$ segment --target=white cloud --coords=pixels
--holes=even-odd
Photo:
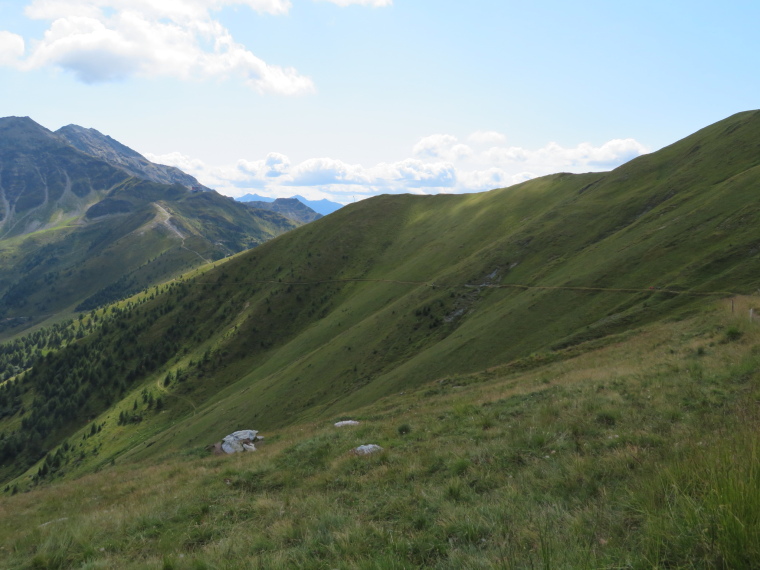
[[[472,149],[468,146],[464,144],[456,144],[450,148],[448,156],[450,160],[463,160],[469,158],[473,155]]]
[[[414,157],[367,167],[327,157],[309,159],[294,165],[285,154],[271,153],[261,160],[240,160],[232,166],[210,167],[177,153],[157,157],[148,154],[149,159],[178,167],[195,176],[205,185],[231,196],[238,196],[252,190],[274,197],[288,197],[298,193],[315,199],[325,198],[344,203],[353,199],[385,193],[414,193],[419,194],[476,192],[510,186],[541,176],[562,171],[581,172],[611,168],[645,152],[645,148],[633,139],[614,139],[600,146],[583,143],[569,149],[552,142],[537,150],[514,147],[492,147],[476,152],[453,136],[438,134],[423,138],[413,148]],[[479,138],[483,142],[496,141],[497,137],[488,136]],[[469,152],[461,152],[460,145],[467,148]]]
[[[490,190],[514,184],[512,177],[503,170],[499,168],[490,168],[486,170],[477,170],[460,173],[459,178],[462,185],[471,190]]]
[[[290,169],[291,164],[288,157],[279,153],[269,153],[264,161],[264,164],[266,169],[265,176],[272,178],[281,176],[287,173]]]
[[[484,156],[489,162],[499,164],[511,162],[526,161],[530,153],[521,147],[493,147],[484,152]]]
[[[458,142],[457,138],[451,135],[439,134],[423,137],[413,148],[413,153],[415,156],[432,157],[438,157],[449,148]]]
[[[304,161],[293,169],[291,173],[291,179],[285,183],[295,186],[316,186],[330,184],[367,184],[371,181],[362,165],[351,165],[341,161],[329,158],[316,158]]]
[[[150,153],[145,153],[145,158],[155,163],[165,165],[174,166],[190,174],[204,170],[207,166],[200,160],[189,157],[179,152],[174,152],[162,155],[157,155]]]
[[[614,139],[597,148],[591,147],[587,159],[589,164],[593,166],[608,167],[614,167],[630,160],[640,155],[648,152],[645,146],[634,139],[630,138],[626,139]]]
[[[512,184],[518,184],[532,179],[537,177],[537,175],[531,172],[520,172],[513,175],[511,179]]]
[[[25,68],[57,67],[73,73],[77,79],[86,83],[109,82],[134,76],[151,77],[174,77],[182,80],[237,79],[259,92],[292,95],[314,92],[313,81],[294,69],[268,64],[235,40],[227,29],[211,16],[212,11],[228,5],[245,5],[261,13],[286,14],[292,5],[288,0],[111,0],[36,0],[25,9],[28,17],[52,22],[42,39],[33,43],[31,51],[22,64]],[[19,57],[17,36],[3,32],[0,47],[13,40],[16,46],[15,51],[2,50]]]
[[[518,162],[528,164],[545,173],[567,170],[573,171],[594,170],[612,168],[647,152],[646,147],[631,138],[611,140],[596,148],[589,143],[582,143],[572,148],[565,148],[553,142],[538,150],[530,150],[518,147],[493,147],[484,152],[482,156],[487,162],[504,167]]]
[[[20,58],[24,55],[25,49],[25,44],[24,40],[21,36],[5,31],[0,31],[0,65],[5,65],[9,66],[17,64]]]
[[[445,134],[437,134],[422,138],[413,148],[413,154],[417,157],[442,159],[452,161],[463,160],[468,158],[473,155],[473,151],[469,146],[459,143],[456,136]]]
[[[445,162],[428,163],[418,159],[406,159],[395,163],[382,163],[369,170],[371,178],[375,184],[385,187],[418,188],[450,188],[455,185],[457,177],[456,169],[452,164]]]
[[[436,134],[422,138],[414,145],[412,152],[415,157],[424,160],[442,160],[456,164],[459,170],[468,171],[491,172],[488,168],[497,167],[513,171],[519,166],[520,172],[537,172],[541,175],[564,170],[574,172],[612,168],[648,151],[645,147],[633,139],[613,139],[600,146],[594,146],[589,143],[581,143],[575,147],[565,148],[553,142],[540,149],[535,150],[514,146],[502,146],[506,139],[504,135],[495,131],[478,131],[468,136],[467,140],[472,146],[460,143],[456,136],[448,134]]]

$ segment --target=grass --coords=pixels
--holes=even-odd
[[[147,458],[171,451],[177,445],[197,445],[211,429],[236,429],[236,425],[256,423],[274,427],[334,416],[444,377],[467,376],[485,369],[503,375],[503,366],[531,367],[570,357],[574,348],[611,338],[642,325],[694,313],[718,291],[754,291],[757,272],[756,233],[758,210],[753,204],[758,168],[754,142],[760,129],[760,113],[739,114],[656,153],[635,160],[610,173],[549,176],[506,189],[459,196],[382,196],[352,205],[240,255],[218,268],[151,297],[140,309],[117,317],[102,341],[117,349],[130,345],[143,354],[164,347],[156,370],[131,376],[122,402],[90,402],[106,426],[98,444],[105,457]],[[165,412],[133,430],[113,430],[120,410],[132,405],[136,392],[159,386],[167,374],[191,370],[185,382],[168,383]],[[107,275],[124,260],[115,249],[108,262],[93,257],[86,273],[70,278],[94,284],[93,274]],[[137,270],[139,283],[180,270],[161,256]],[[230,212],[220,206],[210,224],[218,223],[222,243],[235,233],[228,226]],[[169,208],[175,212],[209,196],[195,194]],[[146,192],[156,198],[160,187],[131,185],[121,191]],[[211,350],[214,365],[193,368]],[[150,248],[128,247],[138,257]],[[80,360],[67,374],[89,364]],[[174,250],[200,260],[191,253],[175,246]],[[201,227],[188,222],[185,231]]]
[[[131,203],[131,212],[91,219],[85,215],[86,207],[103,197],[104,192],[94,194],[74,210],[67,210],[60,205],[54,205],[39,214],[42,218],[42,229],[0,239],[0,312],[10,320],[1,322],[0,338],[8,338],[41,322],[49,324],[61,315],[72,316],[82,302],[86,310],[121,298],[142,289],[178,276],[196,266],[205,259],[215,259],[252,247],[293,228],[296,224],[276,214],[251,209],[214,193],[189,193],[176,187],[130,179],[111,189],[109,196]],[[173,223],[183,228],[184,240],[157,221],[155,202],[159,201],[171,211]]]
[[[753,521],[728,496],[752,471],[722,472],[723,448],[744,460],[752,450],[734,446],[754,440],[758,333],[746,315],[757,299],[736,296],[732,314],[725,301],[713,306],[721,291],[753,291],[757,273],[756,143],[760,114],[740,114],[609,173],[549,176],[507,189],[466,196],[384,196],[357,203],[198,274],[154,289],[125,305],[87,338],[38,365],[43,379],[47,365],[63,378],[90,367],[93,354],[114,354],[100,368],[123,367],[112,378],[129,381],[113,402],[95,395],[87,403],[92,423],[78,417],[48,439],[49,448],[68,436],[77,453],[53,482],[6,499],[3,527],[13,564],[45,566],[288,567],[652,567],[729,566],[742,551],[753,553]],[[234,429],[262,429],[268,442],[257,454],[231,458],[204,458],[204,447]],[[48,491],[64,497],[96,497],[75,514]],[[382,445],[384,453],[358,458],[348,451],[366,442]],[[363,422],[358,428],[336,431],[331,422],[352,416]],[[141,399],[143,389],[163,398],[160,410]],[[25,492],[35,468],[12,481]],[[133,410],[145,416],[142,422],[122,421]],[[731,519],[742,523],[723,537]],[[4,418],[3,429],[20,418]]]
[[[269,434],[257,453],[228,457],[203,456],[195,451],[169,453],[157,461],[106,466],[99,472],[1,499],[0,532],[8,568],[291,568],[597,568],[750,567],[760,554],[757,413],[759,355],[754,351],[760,332],[722,307],[717,312],[643,328],[625,340],[522,371],[507,368],[445,380],[385,398],[350,415],[361,425],[337,429],[327,421],[299,424]],[[363,458],[348,452],[363,443],[378,443],[385,451]],[[731,326],[744,333],[733,342],[721,342]]]

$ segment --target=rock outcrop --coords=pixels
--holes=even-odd
[[[254,430],[240,430],[226,436],[221,443],[221,448],[225,453],[230,454],[249,451],[255,451],[254,442],[261,440],[264,437],[258,437],[258,431]]]

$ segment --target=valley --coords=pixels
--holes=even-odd
[[[304,223],[274,212],[243,206],[203,186],[195,179],[174,168],[153,164],[136,152],[97,131],[70,125],[53,133],[28,118],[9,117],[0,120],[0,195],[4,205],[0,225],[0,338],[11,338],[34,326],[56,322],[178,276],[196,266],[250,248]]]
[[[58,242],[27,232],[4,255],[15,264],[27,263],[26,276],[4,292],[5,319],[17,318],[22,308],[54,311],[58,322],[2,345],[7,371],[0,379],[1,534],[11,567],[205,567],[457,568],[744,567],[760,555],[757,513],[758,324],[747,316],[759,308],[760,240],[756,189],[760,180],[760,111],[731,116],[657,152],[633,160],[609,172],[550,175],[489,192],[458,195],[382,195],[344,207],[304,225],[283,226],[277,211],[256,210],[208,192],[128,177],[115,183],[86,210],[83,227]],[[258,429],[267,439],[255,453],[213,457],[207,446],[240,429]],[[239,228],[252,214],[268,236],[260,242]],[[107,263],[122,267],[135,251],[150,252],[116,280]],[[362,458],[349,450],[372,442],[384,451]],[[334,428],[335,421],[359,420],[354,428]]]

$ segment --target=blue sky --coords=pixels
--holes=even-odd
[[[71,123],[98,129],[156,161],[177,165],[225,194],[300,195],[346,202],[380,193],[424,193],[481,191],[553,172],[607,170],[639,154],[655,150],[733,113],[758,107],[760,57],[759,2],[669,2],[427,0],[0,0],[0,116],[26,115],[52,130]]]

